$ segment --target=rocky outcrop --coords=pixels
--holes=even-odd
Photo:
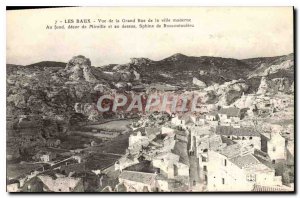
[[[268,85],[266,77],[262,77],[261,80],[261,82],[257,91],[257,94],[265,94],[266,93],[268,89]]]
[[[230,105],[243,95],[243,93],[247,91],[249,87],[245,82],[244,80],[232,80],[234,81],[225,82],[223,85],[215,84],[204,89],[210,96],[210,98],[212,98],[216,101],[217,101],[219,105]]]
[[[199,80],[195,77],[193,77],[193,84],[198,86],[199,88],[203,88],[207,87],[205,83],[200,80]]]
[[[269,79],[266,77],[262,77],[261,80],[261,82],[257,92],[257,94],[275,93],[280,92],[289,92],[291,88],[290,82],[289,79],[285,78],[277,78]]]
[[[267,63],[262,63],[259,68],[256,69],[249,77],[251,78],[257,76],[266,76],[280,72],[285,71],[290,71],[294,69],[294,61],[292,60],[287,60],[280,62],[271,65],[265,64]]]
[[[87,58],[81,55],[73,57],[69,62],[68,62],[66,67],[65,70],[70,74],[69,79],[75,81],[85,80],[85,81],[93,83],[97,82],[97,80],[95,76],[93,74],[91,65],[91,61]]]
[[[131,58],[130,60],[130,64],[137,65],[149,65],[152,61],[153,63],[153,61],[147,58]]]
[[[95,104],[93,103],[75,103],[74,108],[76,113],[80,113],[87,117],[89,119],[87,120],[94,121],[98,121],[101,116],[97,110],[97,108]]]

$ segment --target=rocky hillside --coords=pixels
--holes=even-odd
[[[93,67],[90,60],[83,56],[76,56],[66,63],[46,61],[26,66],[12,65],[7,64],[7,97],[8,115],[17,118],[21,115],[26,115],[37,114],[53,120],[68,120],[76,113],[81,113],[86,114],[87,118],[94,120],[101,119],[102,115],[98,115],[96,111],[92,111],[94,103],[101,94],[117,91],[130,91],[137,87],[152,88],[154,84],[158,85],[163,89],[167,87],[168,89],[176,87],[185,90],[205,90],[211,93],[214,89],[214,95],[218,96],[223,103],[230,102],[243,93],[270,92],[278,91],[289,92],[294,81],[294,58],[293,54],[283,56],[264,58],[258,58],[241,60],[225,58],[204,56],[200,57],[192,57],[181,54],[176,54],[159,61],[155,61],[145,58],[132,58],[128,64],[112,65],[100,67]]]
[[[101,68],[104,71],[124,71],[122,72],[134,71],[140,74],[141,82],[148,84],[155,83],[167,83],[173,85],[188,88],[198,88],[195,84],[195,79],[199,80],[202,84],[209,86],[215,83],[222,84],[222,83],[234,80],[245,79],[250,86],[249,92],[253,92],[257,91],[262,75],[270,79],[283,77],[284,78],[288,78],[291,82],[293,81],[294,69],[293,54],[282,56],[262,58],[257,58],[240,60],[227,58],[215,57],[209,57],[205,56],[197,57],[186,56],[182,54],[176,54],[174,55],[159,61],[154,61],[147,58],[133,58],[130,63],[118,65],[113,65],[105,66]]]
[[[245,93],[257,93],[261,94],[282,92],[293,93],[294,79],[294,59],[293,54],[277,57],[240,60],[216,57],[191,57],[179,53],[159,61],[155,61],[145,58],[132,58],[130,62],[126,64],[93,67],[91,61],[83,56],[75,56],[66,63],[46,61],[26,66],[7,64],[7,123],[8,145],[20,152],[33,151],[29,146],[42,144],[49,138],[68,133],[68,129],[78,123],[84,121],[97,121],[107,117],[120,116],[109,113],[107,114],[98,112],[95,105],[100,95],[121,92],[140,92],[154,89],[162,91],[189,90],[196,90],[203,95],[204,102],[211,104],[229,105],[236,101]],[[34,145],[31,141],[36,141]]]

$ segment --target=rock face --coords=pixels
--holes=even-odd
[[[260,85],[258,89],[257,94],[275,93],[280,92],[287,92],[291,91],[291,86],[289,80],[290,79],[284,78],[279,78],[267,79],[266,77],[262,77]]]
[[[288,71],[293,71],[294,67],[294,63],[293,59],[287,59],[289,60],[284,60],[280,62],[275,62],[275,63],[270,65],[265,63],[262,63],[259,68],[256,69],[250,76],[250,77],[259,76],[267,76],[273,74],[275,74],[279,72]]]
[[[38,138],[45,138],[63,133],[71,124],[70,120],[74,120],[74,126],[77,122],[72,115],[74,114],[83,120],[97,120],[107,116],[96,110],[95,104],[100,94],[113,94],[123,91],[127,92],[134,88],[140,91],[149,90],[153,87],[171,88],[180,86],[181,90],[189,90],[197,85],[202,88],[194,91],[200,91],[203,102],[214,107],[218,105],[231,105],[236,101],[243,107],[249,107],[253,97],[241,97],[244,93],[256,93],[258,88],[258,94],[283,92],[294,93],[294,69],[293,54],[279,57],[258,58],[243,60],[232,59],[217,57],[194,57],[176,54],[170,57],[156,62],[146,58],[133,58],[130,63],[117,65],[113,64],[103,67],[93,67],[90,60],[83,56],[74,56],[67,64],[55,62],[43,62],[27,66],[7,65],[7,118],[11,119],[12,128],[9,132],[20,134],[15,129],[15,125],[24,134],[19,143],[12,142],[12,148],[17,146],[22,151],[24,142],[34,138],[38,144],[43,141]],[[42,125],[43,131],[37,127],[24,127],[25,124],[31,124],[24,119],[20,122],[22,126],[17,123],[21,115],[29,116],[34,114],[42,116]],[[12,154],[16,153],[12,149]]]
[[[218,99],[217,100],[219,105],[230,105],[243,95],[243,93],[247,91],[249,87],[243,80],[232,80],[234,81],[226,82],[222,85],[216,84],[215,84],[204,89],[210,97],[208,97],[214,100]]]
[[[137,65],[147,65],[151,63],[153,61],[147,58],[131,58],[130,60],[130,64]]]
[[[199,80],[195,77],[193,77],[193,84],[197,85],[199,88],[205,88],[206,86],[206,84],[200,80]]]
[[[77,81],[84,80],[88,82],[94,83],[98,81],[97,80],[95,76],[93,74],[91,65],[91,61],[87,58],[81,55],[73,57],[68,63],[65,69],[70,75],[69,78],[71,80]]]
[[[262,77],[261,80],[261,82],[258,89],[257,94],[265,94],[266,93],[268,89],[268,85],[266,77]]]
[[[96,121],[100,118],[102,117],[99,117],[99,114],[95,105],[96,104],[90,103],[75,103],[75,104],[74,108],[76,113],[80,113],[86,116],[87,116],[88,120],[92,121]]]

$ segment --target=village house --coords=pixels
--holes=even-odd
[[[217,121],[218,119],[218,115],[216,111],[211,111],[213,112],[207,112],[209,113],[205,114],[205,121]]]
[[[216,130],[216,134],[226,137],[243,146],[250,146],[257,149],[261,150],[261,136],[253,127],[249,127],[235,128],[231,126],[217,126]]]
[[[191,115],[186,114],[182,114],[184,115],[177,115],[171,119],[171,123],[177,126],[181,126],[184,129],[186,129],[188,124],[190,123],[194,123],[193,122],[190,116]]]
[[[157,174],[153,173],[138,172],[134,171],[130,171],[124,170],[119,176],[119,181],[120,183],[125,185],[128,192],[151,192],[158,191],[155,177],[156,179]]]
[[[208,113],[204,115],[205,120],[205,124],[210,126],[210,127],[214,128],[219,125],[219,120],[218,116],[217,111],[212,111],[208,112]]]
[[[34,157],[34,159],[39,160],[42,162],[49,162],[56,158],[56,154],[52,152],[48,151],[39,151]]]
[[[270,135],[270,137],[267,142],[267,152],[269,156],[274,164],[278,161],[281,161],[286,160],[286,142],[285,138],[281,136],[279,132],[271,132]]]
[[[184,192],[188,191],[189,187],[190,186],[186,184],[174,179],[169,179],[162,175],[157,175],[156,179],[157,183],[157,188],[159,192]]]
[[[41,175],[37,176],[43,183],[44,184],[43,189],[44,192],[83,192],[84,190],[83,186],[83,182],[81,178],[67,177],[63,175],[58,175],[57,173],[56,178],[46,175]]]
[[[128,155],[125,155],[118,160],[116,161],[114,165],[116,171],[117,170],[122,171],[124,169],[128,167],[139,163],[138,156],[139,155],[130,154],[126,154]]]
[[[196,154],[199,161],[200,182],[204,182],[205,185],[207,182],[207,175],[208,159],[209,161],[208,155],[208,151],[211,150],[218,150],[223,148],[227,146],[227,145],[236,144],[237,144],[230,140],[219,135],[206,135],[201,137],[197,136],[196,137]]]
[[[235,107],[229,107],[225,108],[221,108],[218,112],[218,116],[220,123],[220,125],[225,126],[232,126],[230,125],[237,127],[239,126],[239,124],[241,116],[240,109],[239,109]]]
[[[149,140],[145,133],[141,134],[143,133],[140,131],[136,131],[138,132],[135,132],[129,136],[129,143],[128,150],[130,150],[130,153],[135,153],[140,151],[144,147],[148,146],[149,144]]]
[[[208,153],[208,158],[209,156],[207,171],[208,171],[207,186],[208,191],[252,191],[255,185],[274,186],[282,186],[281,176],[275,176],[275,170],[270,167],[264,160],[261,160],[252,153],[243,150],[241,146],[237,144],[233,144],[217,151],[209,150]]]
[[[205,124],[205,115],[191,115],[190,117],[193,123],[197,126],[201,126]]]
[[[188,178],[189,176],[189,166],[180,162],[179,161],[180,156],[177,155],[173,153],[169,152],[170,153],[162,153],[154,157],[152,161],[154,167],[158,168],[158,173],[163,175],[167,177],[168,179],[181,178]]]

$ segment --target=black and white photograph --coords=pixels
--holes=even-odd
[[[6,192],[84,192],[129,193],[138,192],[151,193],[182,192],[187,193],[245,192],[250,193],[276,192],[293,193],[296,178],[295,169],[295,101],[294,6],[265,7],[97,7],[65,7],[25,9],[6,8]]]

